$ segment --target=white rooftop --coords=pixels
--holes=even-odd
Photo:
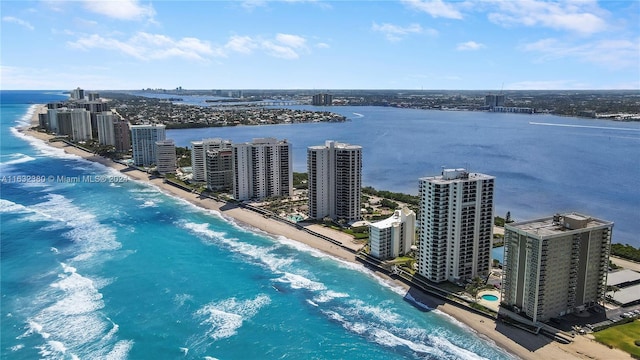
[[[626,269],[622,270],[613,272],[609,272],[607,278],[607,285],[611,285],[611,286],[634,281],[640,280],[640,273],[631,270]]]

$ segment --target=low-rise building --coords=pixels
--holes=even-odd
[[[373,223],[369,225],[369,236],[370,254],[375,257],[381,260],[385,260],[394,258],[405,255],[410,252],[415,239],[415,232],[416,214],[405,206],[401,209],[395,210],[393,215],[386,219]]]

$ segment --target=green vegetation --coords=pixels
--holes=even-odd
[[[640,249],[634,247],[628,244],[624,245],[617,243],[611,245],[611,255],[617,256],[623,258],[635,261],[640,262]]]
[[[394,210],[392,209],[397,209],[399,206],[396,202],[383,198],[380,203],[381,206],[387,208]]]
[[[191,151],[186,147],[176,147],[176,153],[177,163],[178,167],[187,167],[191,166]]]
[[[296,189],[307,189],[308,187],[308,174],[306,173],[302,173],[294,172],[293,175],[293,187]]]
[[[383,198],[397,201],[413,205],[419,205],[420,200],[418,196],[400,193],[396,193],[388,191],[382,191],[384,190],[379,191],[370,186],[362,187],[362,192],[365,194],[376,196]]]
[[[494,225],[500,227],[504,227],[505,223],[505,219],[499,216],[495,216],[494,221]]]
[[[342,231],[344,232],[351,235],[356,239],[368,239],[369,235],[369,231],[368,226],[362,226],[360,227],[356,227],[345,229]]]
[[[630,354],[636,358],[640,358],[640,346],[638,346],[636,342],[640,341],[640,320],[637,320],[630,323],[610,327],[610,328],[596,332],[593,334],[596,340],[610,347],[620,349]]]

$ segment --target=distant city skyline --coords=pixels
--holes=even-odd
[[[532,0],[506,1],[462,1],[420,0],[363,2],[359,1],[170,1],[1,1],[1,89],[104,89],[135,90],[143,88],[186,89],[376,89],[498,90],[640,89],[640,3],[636,1],[554,1]]]

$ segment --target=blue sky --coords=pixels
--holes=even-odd
[[[640,89],[640,1],[592,1],[496,0],[451,2],[439,0],[375,1],[258,1],[79,1],[11,1],[1,0],[1,89],[109,89],[172,88],[180,86],[186,89],[471,89]]]

